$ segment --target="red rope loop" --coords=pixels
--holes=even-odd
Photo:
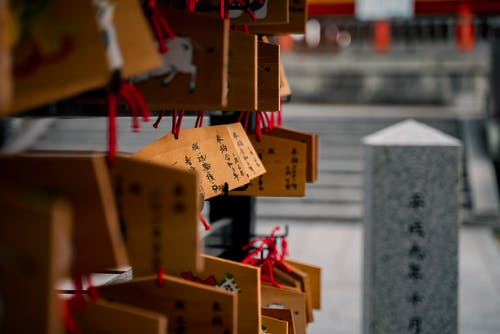
[[[164,287],[165,281],[164,282],[165,274],[165,270],[161,267],[157,269],[157,287],[160,288]]]
[[[112,82],[108,90],[107,100],[108,116],[108,162],[110,166],[114,165],[118,144],[117,117],[118,99],[121,98],[127,103],[132,115],[132,130],[139,133],[140,127],[138,118],[140,113],[144,121],[150,121],[150,114],[143,96],[134,84],[128,81],[119,81],[119,79],[115,78],[116,82]]]
[[[283,98],[281,97],[280,97],[279,108],[277,118],[277,124],[280,128],[283,124],[282,109],[283,102]]]
[[[211,229],[211,226],[203,214],[200,211],[199,216],[200,220],[204,226],[205,230],[208,231]]]
[[[182,109],[181,110],[179,113],[179,117],[177,119],[177,110],[173,110],[172,117],[172,129],[171,133],[173,134],[175,139],[178,139],[179,137],[181,127],[183,118],[186,110]]]
[[[203,125],[204,116],[205,112],[204,110],[199,110],[198,113],[195,124],[194,128],[202,127]]]
[[[242,261],[242,263],[253,265],[261,268],[261,280],[272,284],[277,287],[281,287],[280,286],[274,277],[274,268],[276,267],[291,273],[291,268],[284,262],[284,258],[288,255],[288,244],[284,236],[277,237],[276,233],[279,229],[279,225],[272,230],[269,236],[258,238],[251,240],[248,244],[243,247],[243,251],[250,251]],[[277,238],[281,239],[281,252],[278,250],[277,243]],[[268,254],[264,254],[266,250]]]
[[[156,130],[157,129],[160,123],[166,112],[166,110],[161,110],[159,115],[156,121],[154,122],[153,126]]]
[[[151,25],[156,38],[158,42],[159,52],[163,54],[167,52],[168,50],[165,39],[165,36],[170,39],[172,39],[176,36],[165,18],[161,13],[157,7],[157,0],[149,0],[144,3],[144,10],[148,18]]]

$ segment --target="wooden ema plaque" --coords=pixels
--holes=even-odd
[[[258,110],[263,111],[278,111],[280,107],[280,80],[279,76],[280,70],[280,50],[278,45],[262,42],[258,42]]]
[[[190,334],[197,334],[201,333],[216,334],[237,333],[237,305],[238,295],[218,288],[188,281],[180,278],[165,276],[162,287],[157,287],[157,277],[146,278],[100,287],[99,292],[102,297],[110,301],[128,304],[160,313],[166,316],[168,320],[168,333],[173,334],[179,333]]]
[[[190,110],[209,109],[217,110],[226,106],[227,102],[227,89],[228,79],[227,75],[229,43],[229,24],[227,20],[196,13],[189,13],[163,6],[159,6],[162,13],[172,28],[176,38],[166,40],[168,51],[162,55],[163,66],[159,69],[136,77],[137,80],[144,80],[137,83],[137,87],[141,90],[150,108],[155,109],[181,108]]]
[[[122,156],[117,156],[115,164],[111,170],[112,178],[116,195],[117,205],[124,231],[124,237],[131,264],[135,276],[151,275],[156,273],[159,268],[163,268],[167,272],[182,270],[192,270],[197,271],[203,269],[203,262],[200,256],[201,246],[199,239],[199,225],[198,216],[199,210],[198,179],[196,174],[185,170]]]
[[[283,23],[287,23],[289,20],[289,0],[265,0],[260,5],[258,1],[252,0],[250,4],[249,8],[253,10],[256,19],[254,20],[251,15],[250,15],[240,8],[235,1],[234,9],[230,8],[229,13],[232,24],[240,25],[241,24],[248,24],[249,26],[276,23],[274,24]]]
[[[141,73],[162,67],[162,59],[157,50],[156,42],[141,8],[140,2],[133,0],[113,0],[116,5],[114,22],[116,28],[119,45],[123,58],[123,67],[120,73],[125,79]]]
[[[230,31],[228,78],[228,98],[227,105],[220,109],[229,111],[248,110],[256,110],[258,106],[257,103],[258,98],[257,93],[257,37],[251,34],[247,34],[242,32]]]
[[[288,288],[293,291],[297,291],[303,292],[306,296],[306,308],[307,322],[310,323],[314,321],[312,302],[312,291],[310,279],[306,273],[290,265],[291,272],[288,272],[277,269],[274,270],[279,271],[278,277],[279,276],[282,278],[287,277],[292,280],[296,284]]]
[[[263,0],[262,2],[253,0],[245,1],[244,2],[249,4],[243,5],[235,1],[229,4],[228,8],[229,12],[230,23],[237,25],[248,24],[249,26],[253,25],[285,23],[289,21],[289,0]],[[196,6],[196,12],[205,13],[209,14],[220,19],[220,0],[206,0],[202,1],[199,1]],[[254,20],[247,10],[247,8],[252,11],[255,16]]]
[[[99,154],[59,154],[0,155],[0,183],[60,190],[70,200],[75,212],[74,229],[74,243],[75,255],[73,263],[73,272],[74,276],[129,265],[125,247],[120,232],[115,204],[115,200],[104,156]]]
[[[278,319],[266,316],[262,316],[262,323],[264,330],[265,328],[265,333],[278,334],[288,334],[288,323],[287,321],[283,321]]]
[[[275,23],[277,24],[269,23],[271,24],[265,23],[259,24],[249,25],[249,29],[251,33],[262,34],[274,35],[279,34],[305,34],[305,28],[308,17],[308,9],[307,0],[289,0],[289,19],[287,23]]]
[[[109,302],[102,299],[96,302],[87,302],[83,312],[75,312],[74,315],[81,333],[98,333],[111,334],[115,333],[124,334],[167,334],[167,317],[159,312],[155,312],[129,305],[113,302]]]
[[[96,18],[97,8],[89,1],[80,1],[73,3],[67,1],[58,0],[49,2],[28,20],[20,22],[23,38],[18,40],[13,51],[14,65],[14,98],[11,113],[35,107],[93,89],[104,87],[109,83],[111,71],[102,36],[108,36],[107,47],[111,44],[109,36],[116,31],[118,48],[122,59],[122,76],[127,77],[160,67],[161,63],[153,38],[138,2],[133,0],[118,0],[112,11],[111,21],[104,31],[99,30]],[[26,6],[41,6],[35,3]]]
[[[269,308],[269,306],[274,306],[291,310],[294,321],[295,329],[295,334],[306,334],[306,327],[307,323],[306,319],[307,315],[306,306],[306,297],[304,293],[283,289],[279,289],[266,283],[261,285],[261,289],[262,307]],[[263,313],[264,316],[269,314]]]
[[[307,274],[309,278],[311,285],[311,289],[312,303],[313,309],[320,309],[321,307],[321,269],[320,267],[289,259],[285,260],[287,264],[299,269]]]
[[[240,123],[229,124],[181,130],[178,140],[171,133],[165,136],[147,146],[133,156],[138,159],[157,162],[168,166],[172,166],[198,172],[200,176],[200,188],[205,200],[224,193],[226,188],[230,190],[246,185],[252,179],[265,173],[265,169]]]
[[[267,172],[263,175],[256,179],[251,181],[246,190],[239,190],[231,192],[231,195],[260,196],[305,196],[306,170],[306,144],[293,140],[265,134],[263,134],[260,143],[254,134],[249,136],[254,147],[266,168]]]
[[[58,281],[68,276],[71,263],[71,234],[73,213],[68,202],[57,196],[46,192],[22,191],[2,187],[0,194],[0,209],[2,216],[0,227],[0,294],[2,301],[2,319],[0,326],[0,333],[42,333],[51,334],[64,333],[63,323],[60,314],[60,303],[54,290]]]
[[[12,22],[11,13],[7,5],[7,0],[0,0],[0,83],[1,81],[0,90],[0,115],[6,113],[12,99],[12,83],[11,66],[10,49],[12,30]]]
[[[287,308],[262,308],[261,311],[263,316],[266,316],[275,319],[281,320],[286,322],[288,326],[288,334],[294,334],[296,333],[295,329],[295,325],[293,317],[293,311]]]
[[[238,333],[258,333],[261,325],[260,316],[261,316],[260,309],[261,300],[260,299],[260,268],[243,264],[236,262],[202,254],[204,261],[204,271],[193,274],[201,279],[205,279],[213,274],[220,288],[226,288],[221,282],[225,281],[228,273],[232,276],[239,289],[237,293],[238,297],[237,307],[238,319]],[[231,285],[227,290],[231,291]]]
[[[306,182],[313,182],[317,180],[318,172],[318,140],[317,135],[310,133],[282,127],[275,127],[269,134],[269,135],[298,141],[306,144]]]

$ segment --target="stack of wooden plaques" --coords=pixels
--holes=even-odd
[[[132,156],[118,155],[111,164],[104,153],[48,152],[0,156],[0,206],[3,212],[0,229],[0,333],[61,333],[79,330],[84,333],[276,333],[305,333],[307,324],[313,320],[312,310],[320,306],[320,268],[288,259],[292,272],[276,273],[281,289],[261,282],[260,268],[203,254],[200,218],[201,202],[220,195],[303,196],[306,183],[317,179],[317,136],[279,127],[259,138],[248,134],[239,123],[182,130],[180,137],[170,134],[152,143]],[[280,97],[290,94],[278,46],[262,38],[263,34],[304,33],[308,5],[304,0],[246,1],[230,3],[221,20],[219,0],[199,1],[192,12],[153,1],[123,0],[50,1],[32,3],[18,0],[0,1],[0,116],[13,115],[51,105],[56,108],[63,100],[65,106],[114,105],[110,92],[116,93],[116,80],[134,84],[144,97],[135,100],[125,92],[117,92],[128,104],[127,109],[136,120],[141,101],[151,110],[177,109],[234,112],[244,111],[275,112],[280,109]],[[133,280],[99,286],[98,299],[92,286],[76,287],[69,302],[58,293],[61,282],[119,269],[132,268]],[[158,29],[165,30],[166,23],[172,34],[158,34]]]

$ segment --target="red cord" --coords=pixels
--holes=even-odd
[[[277,122],[279,127],[281,127],[283,124],[282,109],[283,99],[284,98],[280,97],[279,110],[278,109]]]
[[[165,36],[171,39],[175,37],[175,35],[172,30],[170,26],[164,17],[158,9],[156,0],[148,0],[145,4],[146,8],[146,12],[148,16],[151,25],[156,38],[158,42],[159,52],[163,54],[167,52],[168,48],[165,41]]]
[[[224,0],[220,0],[220,9],[219,7],[220,13],[220,17],[221,19],[225,19],[226,17],[225,2]]]
[[[262,138],[262,117],[261,112],[257,112],[256,117],[256,121],[255,132],[257,140],[258,141],[260,142]]]
[[[117,95],[111,88],[108,92],[108,98],[107,104],[108,110],[108,155],[107,157],[109,166],[113,166],[114,164],[116,155],[117,147]]]
[[[71,299],[69,300],[60,300],[60,311],[62,316],[65,329],[67,333],[72,334],[76,334],[80,333],[80,332],[78,324],[74,318],[71,309]]]
[[[250,111],[246,111],[244,127],[245,131],[249,132],[248,131],[250,120],[251,113]]]
[[[157,271],[157,286],[158,288],[162,288],[163,287],[165,283],[164,278],[165,277],[165,273],[164,269],[160,267]]]
[[[179,137],[181,127],[183,118],[185,113],[185,110],[183,109],[182,108],[179,114],[179,116],[177,119],[177,110],[174,110],[172,116],[172,135],[173,133],[175,139],[178,139]]]
[[[157,129],[160,123],[166,112],[166,110],[161,110],[159,115],[157,119],[153,125],[154,128]]]
[[[96,302],[100,299],[100,297],[97,288],[93,284],[91,275],[88,275],[87,278],[88,285],[87,290],[87,294],[91,300],[91,301]]]
[[[204,116],[205,112],[204,110],[200,110],[198,113],[194,128],[202,127],[203,125]]]
[[[209,224],[207,220],[201,212],[200,211],[199,216],[200,220],[204,226],[205,230],[208,231],[211,229],[211,225]]]

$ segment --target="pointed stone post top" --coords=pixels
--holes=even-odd
[[[370,135],[364,137],[362,141],[363,145],[382,146],[396,146],[400,145],[409,146],[462,146],[459,140],[427,125],[412,119],[408,119],[383,129]]]

